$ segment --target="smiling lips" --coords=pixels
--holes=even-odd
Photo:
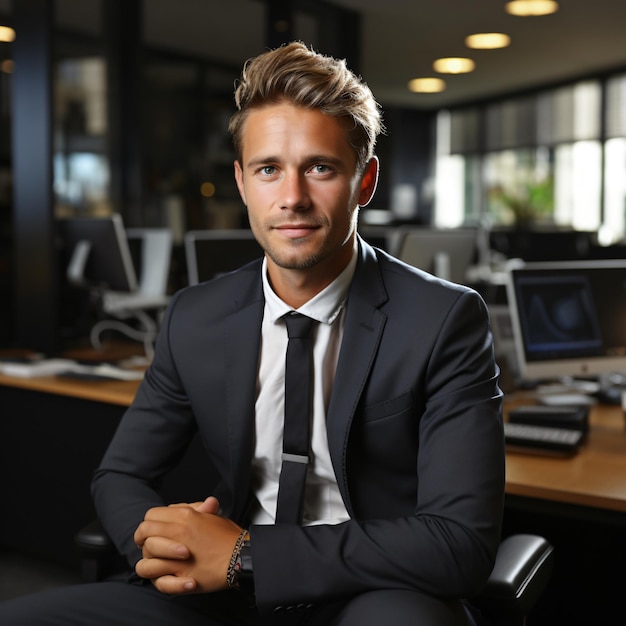
[[[287,238],[296,239],[305,237],[315,230],[319,227],[317,224],[286,224],[273,227]]]

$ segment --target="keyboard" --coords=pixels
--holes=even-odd
[[[572,453],[577,451],[584,437],[584,433],[581,430],[548,426],[542,426],[507,422],[504,425],[505,441],[507,445],[530,450],[537,450],[549,452]]]

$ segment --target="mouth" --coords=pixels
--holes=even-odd
[[[305,224],[285,224],[283,225],[275,226],[274,229],[280,232],[280,234],[290,239],[300,239],[309,235],[319,228],[319,225]]]

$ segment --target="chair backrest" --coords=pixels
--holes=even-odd
[[[161,296],[166,294],[169,276],[173,243],[173,234],[169,228],[128,228],[126,232],[133,261],[138,280],[138,292],[147,296]]]

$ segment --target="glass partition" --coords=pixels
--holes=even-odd
[[[109,215],[112,211],[110,196],[110,161],[108,153],[107,70],[105,42],[103,34],[102,0],[58,0],[55,4],[54,73],[53,113],[54,127],[54,153],[53,160],[55,215],[59,217],[71,215]]]

